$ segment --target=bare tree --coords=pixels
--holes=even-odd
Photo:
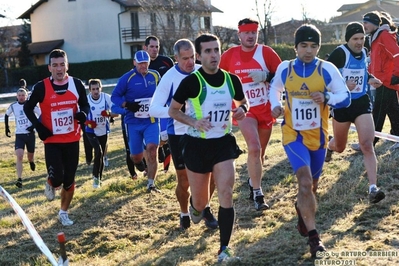
[[[219,26],[215,26],[214,29],[214,34],[218,36],[220,40],[221,44],[221,49],[224,51],[228,49],[231,44],[239,44],[238,36],[237,34],[237,30],[235,29],[228,28]]]
[[[309,18],[308,14],[306,10],[306,7],[302,4],[301,3],[302,13],[302,17],[303,23],[309,23]]]
[[[171,53],[174,43],[181,38],[194,39],[202,32],[211,32],[210,17],[210,6],[207,6],[204,0],[195,1],[187,0],[138,0],[139,4],[143,12],[149,14],[151,18],[151,33],[159,37],[163,46],[167,52]]]
[[[269,40],[270,31],[272,30],[271,23],[271,16],[273,12],[272,4],[272,0],[264,0],[262,14],[261,13],[259,9],[258,0],[255,0],[256,11],[256,15],[258,19],[262,34],[264,44],[268,44]]]

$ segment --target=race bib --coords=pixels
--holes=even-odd
[[[71,109],[66,109],[64,110],[52,111],[51,114],[52,125],[53,133],[54,135],[70,133],[74,130],[74,119],[73,110]]]
[[[142,98],[140,99],[136,99],[135,102],[140,102],[141,107],[140,108],[136,113],[135,111],[135,117],[138,118],[148,118],[150,117],[149,112],[149,108],[151,100],[151,98]]]
[[[241,85],[243,85],[243,89],[248,99],[250,106],[257,106],[263,104],[265,104],[268,100],[268,92],[269,88],[267,87],[265,83],[261,82],[259,83],[251,82],[249,83],[245,83]]]
[[[320,105],[316,103],[311,99],[306,99],[292,98],[292,122],[294,130],[309,130],[317,128],[321,126],[320,118],[321,116]]]
[[[365,73],[365,69],[352,69],[344,68],[342,72],[342,76],[344,77],[345,81],[352,80],[356,83],[356,87],[352,90],[349,92],[354,93],[362,93],[364,86],[365,79],[364,81]]]
[[[16,131],[20,132],[26,129],[29,125],[29,121],[27,117],[25,116],[20,116],[22,117],[18,117],[18,119],[16,121],[16,126],[18,130]]]

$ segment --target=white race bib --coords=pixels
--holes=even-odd
[[[321,114],[320,111],[320,105],[316,103],[311,99],[306,99],[292,98],[292,122],[294,130],[309,130],[317,128],[321,126],[320,123]]]
[[[367,82],[364,80],[365,74],[365,69],[352,69],[344,68],[342,72],[342,76],[344,77],[345,81],[351,80],[351,78],[354,82],[355,80],[356,86],[353,90],[349,91],[352,93],[362,93],[364,85],[364,82]]]
[[[268,93],[269,88],[267,87],[265,83],[261,82],[260,83],[250,82],[252,83],[247,83],[243,84],[243,89],[248,99],[250,106],[257,106],[263,104],[264,104],[268,101],[268,97],[269,91]]]
[[[62,134],[66,134],[71,132],[74,131],[74,119],[73,110],[71,109],[66,109],[64,110],[52,111],[51,113],[51,117],[53,133],[55,135]]]
[[[135,111],[135,117],[138,118],[148,118],[150,117],[149,112],[149,108],[151,100],[151,98],[142,98],[140,99],[136,99],[135,102],[140,102],[141,107],[140,108],[136,113]]]

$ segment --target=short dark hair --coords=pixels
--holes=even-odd
[[[54,58],[58,58],[62,57],[65,58],[66,63],[68,60],[67,61],[67,56],[65,51],[60,49],[55,49],[51,51],[49,57],[49,65],[51,65],[51,59]]]
[[[20,79],[19,81],[19,85],[21,88],[25,88],[26,90],[27,84],[27,83],[25,79]]]
[[[245,24],[257,24],[258,26],[259,22],[253,19],[249,18],[244,18],[246,19],[243,19],[238,22],[238,26]]]
[[[98,84],[99,87],[102,88],[102,84],[100,79],[89,79],[88,84],[89,86],[89,90],[91,90],[91,86],[95,84]]]
[[[195,49],[198,54],[201,54],[201,43],[214,41],[218,41],[220,43],[219,39],[216,35],[208,33],[203,33],[205,34],[202,34],[198,37],[195,40]]]
[[[147,46],[149,45],[151,40],[158,41],[156,42],[160,43],[158,38],[156,36],[152,35],[148,36],[145,40],[145,44],[143,45]]]

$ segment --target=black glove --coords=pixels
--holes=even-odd
[[[129,111],[136,112],[141,108],[140,102],[127,102],[126,101],[125,108],[129,110]]]
[[[390,86],[391,85],[395,85],[399,84],[399,77],[394,75],[392,75],[391,80]]]
[[[26,130],[32,133],[34,129],[34,126],[33,125],[28,127],[27,126]]]
[[[10,138],[11,137],[11,133],[9,127],[10,126],[6,126],[6,133],[5,131],[6,136]]]
[[[111,116],[109,120],[110,124],[114,125],[115,120],[114,120],[113,116],[112,118]]]
[[[51,131],[42,124],[43,123],[38,122],[35,127],[37,132],[38,132],[39,138],[43,141],[47,139],[48,137],[53,136],[53,135],[52,131]]]
[[[83,124],[86,120],[86,115],[87,117],[86,113],[82,112],[77,112],[74,117],[74,119],[78,120],[79,123]]]

